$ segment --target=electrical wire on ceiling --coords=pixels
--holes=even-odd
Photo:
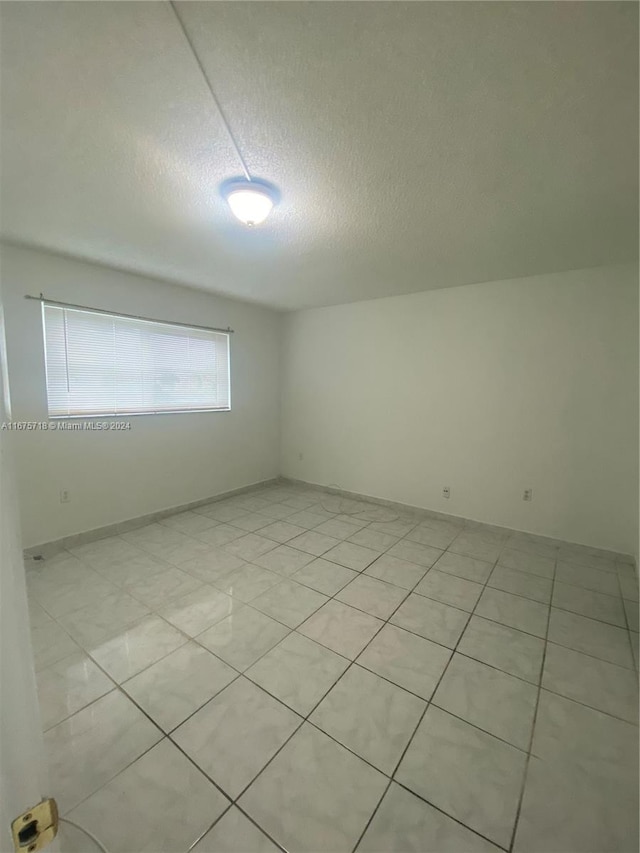
[[[177,8],[178,4],[173,0],[169,0],[169,4],[183,33],[202,75],[222,121],[226,130],[231,143],[236,153],[247,181],[251,182],[252,178],[245,160],[233,133],[220,102],[213,88],[213,86],[195,48],[193,41]]]
[[[179,11],[177,0],[169,0],[169,4],[200,71],[244,173],[244,178],[230,178],[223,182],[220,189],[235,217],[245,225],[250,227],[261,224],[269,215],[272,209],[279,201],[280,195],[276,187],[269,182],[252,176],[211,81],[195,47],[194,43]]]

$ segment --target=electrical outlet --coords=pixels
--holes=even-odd
[[[304,455],[303,453],[299,453],[298,456],[299,461],[303,461],[304,457]]]
[[[71,498],[70,497],[70,493],[68,490],[64,489],[60,491],[60,502],[63,503],[70,502]]]
[[[532,499],[532,489],[528,488],[530,489],[525,489],[523,495],[523,500],[526,501],[531,501]]]
[[[442,494],[443,498],[448,499],[450,498],[450,487],[447,486],[442,488]]]

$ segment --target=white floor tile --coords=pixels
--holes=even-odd
[[[435,707],[429,707],[395,777],[398,781],[455,819],[504,848],[508,848],[514,826],[526,760],[525,753]]]
[[[321,594],[308,587],[290,580],[284,580],[252,600],[251,606],[291,628],[295,628],[316,611],[328,600],[327,596]]]
[[[381,620],[334,600],[330,600],[298,628],[299,632],[332,650],[350,659],[354,659],[384,624]]]
[[[433,704],[525,751],[529,748],[538,693],[536,686],[482,663],[455,653],[432,699]]]
[[[315,528],[327,520],[328,514],[315,510],[304,510],[293,515],[287,518],[287,523],[293,524],[301,527],[307,530]]]
[[[57,622],[52,621],[32,628],[31,635],[35,666],[36,670],[40,670],[74,653],[79,651],[79,646]]]
[[[578,771],[595,772],[603,779],[626,780],[630,789],[638,785],[638,757],[639,734],[637,725],[624,721],[543,689],[540,695],[531,754],[545,761],[566,765],[574,765]]]
[[[294,736],[241,798],[238,804],[285,849],[306,853],[344,853],[352,850],[386,787],[386,777],[309,724],[305,724]]]
[[[113,689],[115,685],[89,657],[79,652],[62,659],[37,673],[36,677],[43,729],[47,730]]]
[[[202,646],[189,642],[122,684],[126,692],[166,733],[178,726],[238,676],[237,672]]]
[[[339,592],[334,596],[337,600],[382,619],[388,619],[405,598],[407,594],[406,590],[366,575],[360,574]]]
[[[71,547],[70,552],[76,557],[96,570],[99,571],[115,562],[134,559],[145,554],[144,550],[132,544],[119,536],[113,536],[75,547]]]
[[[302,722],[301,717],[246,679],[240,676],[172,733],[172,738],[202,770],[232,798],[236,798],[255,777]]]
[[[638,585],[633,563],[618,554],[433,513],[415,512],[325,493],[321,488],[282,483],[260,487],[112,536],[26,562],[34,653],[55,797],[115,853],[274,853],[282,848],[300,853],[354,853],[400,853],[492,853],[508,847],[516,829],[514,853],[620,853],[637,849],[637,671]],[[85,836],[65,825],[61,833],[62,853],[95,853]],[[236,807],[207,776],[240,801]],[[524,771],[529,744],[533,747],[526,784]],[[514,826],[523,783],[524,793],[518,827]]]
[[[413,542],[407,539],[403,539],[389,549],[388,554],[399,559],[409,561],[425,568],[431,567],[442,556],[442,551],[433,547]]]
[[[427,700],[430,698],[451,656],[451,650],[395,626],[387,624],[358,658],[358,664]]]
[[[620,594],[618,581],[616,575],[579,565],[558,561],[555,580],[605,594],[616,596]]]
[[[548,641],[582,652],[618,665],[633,668],[633,664],[626,630],[597,621],[589,618],[552,607],[550,616]]]
[[[128,628],[121,633],[99,645],[88,647],[89,654],[117,683],[121,683],[181,646],[187,641],[187,637],[160,618],[154,616],[145,619]]]
[[[313,530],[310,530],[305,533],[289,541],[288,545],[299,550],[317,557],[321,556],[331,549],[339,544],[339,540],[321,533],[317,533]]]
[[[349,537],[348,541],[358,545],[372,549],[380,553],[385,551],[399,541],[399,537],[368,527],[357,532]]]
[[[282,581],[282,576],[248,563],[240,567],[213,579],[212,584],[217,588],[228,595],[238,599],[239,601],[248,603]]]
[[[306,716],[322,698],[342,674],[349,664],[348,660],[302,635],[293,631],[245,672],[246,676],[299,714]]]
[[[487,587],[482,594],[475,611],[476,614],[508,626],[542,638],[546,637],[549,607],[538,602],[498,590]]]
[[[554,644],[550,642],[547,646],[542,682],[544,688],[591,707],[628,721],[638,723],[638,683],[634,671],[606,662]]]
[[[56,799],[60,812],[64,814],[103,785],[162,738],[162,733],[133,703],[118,690],[114,690],[107,694],[49,730],[44,737],[48,760],[52,794]]]
[[[499,560],[499,565],[509,568],[533,574],[545,578],[552,579],[555,572],[555,558],[542,556],[534,553],[529,553],[508,547],[502,551]]]
[[[390,619],[391,623],[440,644],[453,649],[456,645],[469,619],[467,612],[417,594],[410,594]]]
[[[530,761],[514,845],[514,853],[538,853],[542,851],[592,851],[612,853],[636,851],[638,844],[638,786],[630,786],[618,779],[604,781],[597,773],[581,770],[575,772],[569,767],[548,762],[532,757]]]
[[[252,608],[247,607],[217,623],[197,637],[198,642],[236,669],[242,671],[249,667],[287,635],[290,629]]]
[[[629,630],[637,632],[640,626],[639,611],[639,606],[637,600],[636,601],[624,599],[623,601],[626,618]]]
[[[142,583],[153,576],[170,569],[171,565],[165,561],[147,552],[142,551],[134,556],[120,557],[108,563],[101,564],[96,570],[107,580],[120,587],[125,587],[129,584]]]
[[[245,533],[244,531],[231,525],[217,522],[215,527],[208,528],[192,535],[196,538],[204,542],[211,547],[220,547],[226,544],[242,537]]]
[[[61,617],[58,622],[77,642],[85,648],[94,647],[124,630],[133,623],[149,615],[149,607],[125,592],[118,590],[94,601],[93,603],[79,610]]]
[[[263,515],[253,512],[249,512],[236,518],[231,522],[232,526],[238,527],[246,532],[251,532],[260,531],[271,523],[271,520]]]
[[[424,701],[355,664],[340,679],[312,714],[309,720],[332,737],[388,775],[392,773],[411,737],[426,706]]]
[[[470,620],[457,648],[458,652],[537,685],[540,682],[545,642],[541,639],[489,620],[473,615]]]
[[[619,583],[623,597],[629,601],[633,601],[638,602],[639,598],[639,590],[637,577],[635,576],[635,569],[630,569],[634,574],[619,574]]]
[[[448,551],[435,563],[435,569],[476,583],[485,583],[488,579],[492,570],[492,563],[479,559],[450,551]]]
[[[160,524],[164,525],[190,536],[195,536],[203,531],[217,526],[218,522],[201,514],[190,511],[186,511],[160,519]]]
[[[144,579],[128,582],[124,585],[127,592],[132,596],[145,604],[148,608],[155,609],[165,606],[168,601],[179,598],[195,590],[200,589],[202,585],[200,581],[187,572],[175,567],[171,567]]]
[[[376,560],[365,570],[365,574],[407,590],[411,590],[424,576],[427,571],[425,567],[393,555],[389,552],[384,554]]]
[[[324,522],[315,528],[316,532],[342,540],[346,539],[354,535],[364,525],[356,522],[354,523],[349,520],[340,520],[338,517]]]
[[[552,580],[543,577],[497,565],[493,570],[487,582],[487,586],[535,600],[543,604],[550,604],[552,589]]]
[[[625,616],[622,599],[556,581],[554,586],[552,603],[554,607],[577,613],[586,617],[611,624],[619,627],[626,628]]]
[[[403,853],[487,853],[498,853],[499,848],[482,838],[400,786],[392,783],[358,847],[358,853],[389,853],[394,850]]]
[[[415,588],[414,592],[440,602],[471,612],[474,608],[483,590],[483,585],[463,579],[447,573],[440,572],[434,567],[429,571]]]
[[[282,544],[304,533],[307,528],[293,524],[288,521],[276,521],[269,524],[265,527],[261,529],[261,535],[273,540]]]
[[[231,542],[224,546],[227,551],[237,557],[250,562],[276,547],[276,543],[272,540],[255,533],[250,533],[242,537]]]
[[[349,542],[343,542],[323,554],[323,558],[330,561],[351,569],[360,572],[367,568],[370,564],[380,556],[380,552]]]
[[[444,549],[448,548],[459,533],[458,529],[446,529],[435,528],[425,525],[419,525],[407,534],[406,539],[423,545],[427,545],[439,549]]]
[[[73,810],[69,817],[80,825],[85,827],[103,843],[110,853],[131,853],[135,851],[154,851],[158,853],[174,853],[178,850],[186,851],[224,810],[228,805],[228,800],[169,740],[164,739]]]
[[[280,849],[237,808],[233,805],[207,834],[191,849],[191,853],[280,853]]]
[[[173,601],[165,607],[158,608],[158,613],[169,623],[190,637],[194,637],[225,617],[237,612],[245,605],[237,599],[211,587],[204,586]]]
[[[290,547],[286,545],[281,545],[254,559],[255,564],[286,577],[290,576],[313,560],[313,556],[302,551]]]
[[[328,596],[334,595],[351,581],[358,576],[356,572],[318,557],[291,576],[292,579]]]
[[[28,599],[29,620],[30,630],[48,624],[53,624],[54,620],[33,598]]]
[[[469,533],[465,530],[461,535],[457,537],[449,547],[451,552],[467,556],[482,561],[486,561],[492,563],[496,561],[500,553],[501,549],[500,545],[490,541],[485,541],[480,537]]]

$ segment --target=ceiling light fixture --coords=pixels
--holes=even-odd
[[[228,203],[234,216],[241,222],[250,227],[260,224],[265,220],[278,200],[278,194],[276,188],[268,182],[256,179],[235,178],[225,181],[221,186],[221,193]]]
[[[279,200],[279,193],[273,185],[266,181],[252,177],[211,83],[178,10],[175,0],[168,0],[204,79],[241,165],[244,177],[230,179],[223,182],[220,188],[222,193],[235,217],[244,224],[250,227],[260,224],[267,218],[273,207]]]

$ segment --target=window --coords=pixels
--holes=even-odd
[[[43,303],[43,319],[45,346],[48,411],[50,417],[133,414],[187,411],[217,411],[230,409],[229,333],[215,331]]]

